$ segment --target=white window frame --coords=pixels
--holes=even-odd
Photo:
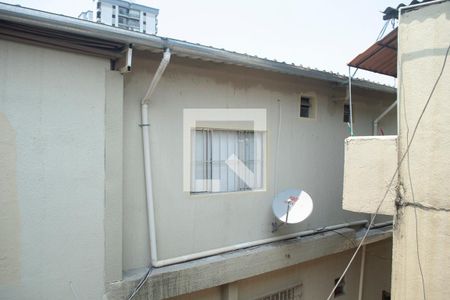
[[[265,189],[266,167],[266,132],[249,130],[214,128],[194,128],[191,132],[191,194],[230,193],[246,191],[259,191]],[[233,153],[246,167],[244,173],[240,172],[237,174],[226,164],[226,160],[230,158]],[[245,180],[252,182],[250,186],[246,184]]]

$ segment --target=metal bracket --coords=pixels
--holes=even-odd
[[[127,49],[125,50],[126,54],[125,59],[125,64],[119,69],[120,73],[127,73],[131,71],[132,61],[133,44],[129,44]]]

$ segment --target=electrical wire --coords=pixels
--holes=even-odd
[[[418,230],[419,225],[418,224],[417,206],[415,204],[414,207],[415,229],[416,247],[416,251],[419,270],[421,277],[422,291],[423,295],[423,299],[426,300],[425,278],[424,277],[422,265],[420,257],[419,237]],[[411,194],[412,203],[416,204],[414,191],[411,174],[410,165],[409,152],[407,155],[407,167],[408,179],[410,184]],[[450,49],[450,44],[447,49],[442,68],[441,69],[438,78],[433,86],[430,96],[426,104],[427,105],[436,88],[437,84],[439,81],[443,73]],[[404,113],[406,129],[406,139],[408,144],[409,136],[409,128],[406,111],[406,107],[404,104]]]
[[[339,279],[326,300],[330,300],[338,286],[347,272],[367,237],[369,232],[380,209],[382,204],[386,198],[402,164],[405,158],[408,154],[412,143],[414,139],[419,125],[427,108],[444,71],[447,61],[448,56],[450,49],[450,44],[448,45],[445,56],[440,72],[435,82],[431,91],[423,108],[415,125],[411,136],[411,140],[408,142],[404,153],[401,157],[397,165],[395,172],[390,180],[385,192],[375,212],[372,216],[369,224],[366,231],[353,255],[350,260]],[[416,238],[418,234],[417,222],[416,223]],[[424,299],[426,299],[425,294],[425,290],[423,290],[424,294]]]
[[[280,99],[277,99],[278,106],[278,110],[277,131],[277,136],[275,149],[274,160],[274,178],[273,182],[274,186],[273,188],[274,190],[274,194],[273,196],[275,200],[276,195],[277,197],[278,191],[278,159],[279,143],[281,131],[281,120],[282,116],[281,109],[281,103]],[[282,226],[286,223],[284,223],[278,224],[277,220],[275,220],[272,224],[272,233],[276,231]]]
[[[425,285],[425,281],[423,273],[422,266],[420,258],[420,253],[418,235],[418,226],[417,207],[414,205],[415,231],[417,260],[421,279],[423,299],[426,299]],[[416,203],[414,193],[411,174],[410,169],[410,157],[408,153],[407,158],[407,170],[411,191],[411,197],[414,204]],[[408,123],[407,114],[407,110],[405,104],[403,100],[404,122],[405,120],[406,132],[406,140],[408,143],[409,137],[409,131],[410,131]],[[402,91],[404,91],[404,87],[402,84]]]
[[[145,283],[153,270],[153,268],[154,267],[150,266],[147,271],[143,278],[142,279],[135,288],[131,294],[127,299],[128,300],[130,300],[134,298],[135,296],[139,291]]]
[[[377,37],[376,41],[379,41],[383,36],[387,28],[390,21],[388,19],[384,24],[378,36]]]
[[[278,104],[278,112],[277,131],[277,138],[275,151],[274,164],[274,172],[275,170],[274,179],[274,197],[277,195],[278,191],[278,159],[279,143],[281,132],[281,120],[282,116],[281,107],[281,103],[280,99],[277,100]]]

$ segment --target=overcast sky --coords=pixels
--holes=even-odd
[[[158,35],[174,38],[269,58],[319,69],[347,74],[348,70],[346,64],[375,41],[384,24],[381,13],[388,6],[395,7],[403,1],[385,0],[324,0],[320,1],[288,0],[271,1],[259,0],[142,0],[133,2],[160,9],[158,20]],[[59,0],[0,0],[9,3],[75,17],[82,11],[91,9],[92,0],[63,1]],[[363,72],[358,72],[358,76],[392,85],[395,80],[390,77]],[[389,26],[388,32],[393,28]]]

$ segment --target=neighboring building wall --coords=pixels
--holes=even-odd
[[[193,299],[197,300],[208,299],[222,299],[237,300],[256,299],[298,286],[301,296],[297,299],[306,300],[326,299],[333,287],[335,279],[339,277],[349,260],[354,250],[350,250],[334,255],[328,256],[291,267],[282,269],[232,283],[224,286],[213,288],[182,296],[171,298],[173,300],[182,300]],[[362,300],[381,300],[383,291],[390,292],[390,279],[392,243],[390,239],[371,244],[366,246],[366,257]],[[351,300],[358,299],[358,294],[360,274],[361,255],[360,253],[345,277],[344,294],[335,298],[342,300]]]
[[[448,299],[450,294],[450,257],[449,253],[450,237],[449,213],[450,209],[450,164],[449,160],[450,146],[450,83],[450,63],[448,58],[440,80],[436,83],[441,72],[450,43],[450,2],[446,1],[408,10],[400,15],[398,60],[400,113],[399,150],[399,157],[403,157],[420,116],[422,117],[409,151],[400,169],[400,202],[397,207],[396,222],[394,233],[393,290],[395,299]],[[423,115],[421,114],[429,98],[429,103]]]
[[[367,300],[384,300],[382,297],[383,291],[387,293],[391,294],[391,281],[392,259],[392,239],[389,239],[366,246],[365,268],[363,286],[363,295],[362,299]]]
[[[93,20],[101,23],[134,31],[137,31],[150,34],[157,34],[157,17],[159,12],[158,9],[120,0],[93,0]],[[89,17],[88,12],[80,14],[79,18]]]
[[[343,111],[345,87],[335,87],[325,82],[218,64],[178,58],[174,56],[156,90],[149,107],[151,152],[159,259],[163,259],[309,229],[356,220],[366,219],[368,216],[343,211],[341,207],[344,140],[348,135],[347,125],[343,121]],[[263,192],[240,192],[216,194],[191,195],[183,191],[182,178],[182,129],[184,108],[266,108],[268,123],[267,190]],[[161,58],[157,55],[135,51],[133,59],[133,71],[125,75],[124,134],[124,270],[148,266],[150,260],[143,170],[140,119],[140,102]],[[288,188],[303,188],[312,196],[315,206],[312,215],[303,223],[283,227],[275,234],[271,233],[272,212],[271,203],[275,193]],[[354,115],[356,135],[372,135],[372,121],[395,100],[395,96],[366,90],[354,89]],[[317,98],[318,107],[316,120],[298,118],[300,93],[310,93]],[[277,158],[278,186],[274,188],[274,170],[279,109],[281,109],[281,133]]]
[[[378,125],[378,133],[375,135],[397,135],[397,110],[398,109],[394,108],[382,119],[381,119]]]
[[[0,177],[0,200],[8,202],[0,208],[0,299],[101,299],[104,293],[105,273],[105,186],[105,121],[105,98],[109,97],[104,86],[115,85],[114,91],[120,92],[121,77],[112,75],[109,60],[0,40],[0,130],[2,137],[0,163],[2,169]],[[7,244],[3,243],[7,237]]]
[[[92,21],[93,19],[93,11],[91,10],[86,10],[88,11],[81,12],[78,17],[80,19],[89,20],[87,21]]]
[[[113,9],[113,5],[110,3],[99,1],[95,1],[96,6],[96,10],[93,11],[96,12],[97,22],[99,21],[98,14],[100,11],[100,22],[109,25],[118,26],[118,19],[117,10],[118,8]],[[97,5],[101,6],[100,7],[99,9]],[[113,15],[115,16],[113,19]]]

